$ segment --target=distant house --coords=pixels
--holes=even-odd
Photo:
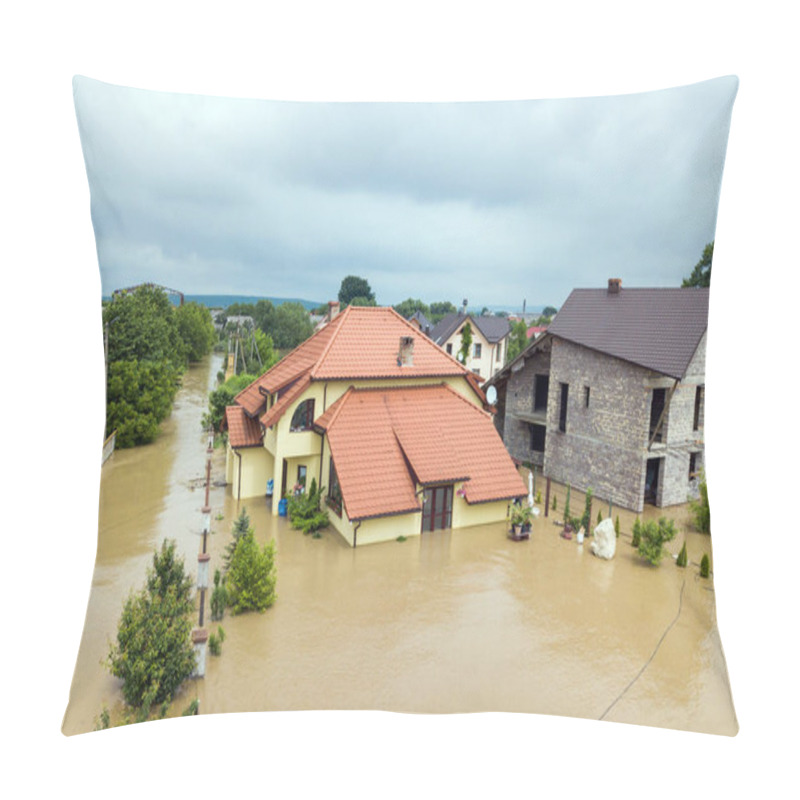
[[[313,477],[324,490],[332,524],[351,545],[504,520],[510,501],[528,492],[494,427],[483,392],[476,377],[390,308],[349,307],[241,392],[226,410],[228,437],[226,473],[234,497],[243,499],[271,494],[272,512],[278,514],[280,499],[297,486],[307,486]]]
[[[464,365],[473,372],[485,379],[495,375],[503,366],[507,350],[510,325],[507,318],[496,316],[478,316],[461,312],[447,315],[431,329],[430,338],[449,354],[456,357],[462,346],[462,334],[465,324],[469,323],[472,334],[472,347]]]
[[[703,464],[705,353],[709,289],[687,288],[622,288],[620,280],[611,279],[607,289],[575,289],[543,335],[529,344],[523,352],[488,382],[498,390],[496,425],[512,457],[541,466],[545,475],[581,490],[592,488],[597,495],[640,513],[645,502],[661,507],[685,502],[696,487],[696,478]]]
[[[429,335],[434,326],[421,311],[417,311],[407,320],[424,334]]]
[[[526,335],[528,340],[534,339],[539,337],[547,331],[547,326],[532,326],[527,329]]]

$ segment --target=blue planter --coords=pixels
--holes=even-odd
[[[278,510],[279,516],[283,517],[287,516],[287,509],[288,503],[286,498],[284,498],[279,501]]]

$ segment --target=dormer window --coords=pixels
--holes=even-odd
[[[292,418],[290,428],[291,432],[297,432],[311,430],[314,419],[314,399],[312,398],[302,402],[296,409]]]

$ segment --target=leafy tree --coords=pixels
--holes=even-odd
[[[186,350],[186,356],[190,362],[197,362],[212,349],[216,338],[216,333],[209,309],[194,302],[189,302],[175,309],[178,331]]]
[[[676,537],[676,529],[673,521],[662,517],[657,522],[650,520],[643,524],[641,528],[641,536],[638,548],[639,555],[653,565],[660,563],[664,553],[664,544]]]
[[[551,318],[556,315],[557,311],[555,307],[550,306],[546,306],[542,311],[542,317],[547,317]]]
[[[426,315],[433,324],[437,323],[446,316],[453,313],[457,313],[457,308],[450,301],[442,301],[438,302],[430,303],[430,316]]]
[[[209,411],[203,418],[203,427],[207,429],[211,425],[215,431],[219,433],[221,422],[224,416],[226,407],[233,404],[234,397],[256,379],[255,375],[242,374],[233,376],[220,386],[209,394]]]
[[[363,298],[368,301],[375,301],[375,296],[367,280],[357,276],[349,275],[342,280],[338,294],[338,300],[342,306],[351,304],[354,298]]]
[[[175,542],[164,541],[160,553],[155,551],[152,567],[149,571],[145,588],[129,596],[124,605],[118,627],[116,643],[112,645],[106,662],[110,672],[123,681],[123,697],[128,705],[142,709],[143,719],[148,715],[151,705],[170,702],[181,683],[192,674],[196,666],[195,656],[190,637],[192,625],[190,615],[193,610],[191,591],[191,581],[185,573],[182,560],[175,558]]]
[[[351,299],[349,305],[357,307],[373,307],[377,306],[377,302],[374,298],[370,298],[359,296]]]
[[[710,287],[710,281],[714,247],[714,241],[706,245],[700,260],[698,261],[689,277],[683,280],[682,287]]]
[[[170,413],[179,384],[180,371],[170,362],[123,360],[109,363],[107,374],[106,409],[106,436],[116,429],[116,446],[122,448],[152,442],[158,434],[160,422]]]
[[[272,320],[272,329],[261,329],[271,336],[275,347],[280,350],[286,350],[295,348],[313,334],[314,330],[308,313],[301,303],[285,302],[275,308]]]
[[[420,312],[430,319],[430,310],[429,306],[419,299],[407,298],[407,299],[398,304],[393,307],[400,315],[407,319],[409,318],[418,311]]]
[[[261,548],[256,543],[253,531],[248,529],[239,539],[233,552],[227,576],[227,585],[230,605],[234,614],[250,610],[264,611],[275,602],[276,596],[275,544],[273,539]]]
[[[506,358],[507,363],[517,357],[528,344],[527,331],[527,326],[524,321],[520,320],[512,323],[510,332]]]

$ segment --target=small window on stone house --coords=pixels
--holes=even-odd
[[[446,350],[447,354],[452,355],[452,343],[447,343],[446,346]]]
[[[588,408],[590,403],[590,386],[584,386],[584,404],[585,408]]]
[[[565,383],[560,383],[560,399],[559,422],[559,431],[566,433],[568,400],[568,393],[569,385]]]
[[[538,425],[534,424],[530,426],[530,449],[535,452],[539,452],[543,453],[545,449],[546,427],[543,425]]]
[[[688,476],[690,481],[696,477],[697,467],[697,452],[689,453],[689,474]]]
[[[704,387],[701,385],[696,386],[695,398],[693,428],[694,431],[699,430],[700,426],[703,402]]]

